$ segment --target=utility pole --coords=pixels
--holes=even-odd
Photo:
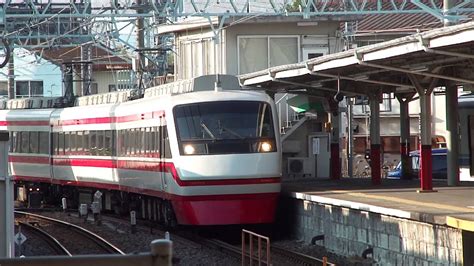
[[[143,81],[143,77],[145,64],[145,57],[143,53],[144,45],[144,18],[142,17],[138,17],[137,20],[137,46],[138,52],[135,69],[136,69],[138,75],[138,79],[137,83],[139,92],[142,92]],[[142,0],[138,0],[136,1],[137,9],[137,13],[142,15],[143,11],[143,5]]]
[[[8,131],[0,131],[0,258],[12,258],[14,255],[14,250],[13,237],[14,233],[13,202],[13,184],[8,174],[8,151],[9,135]]]
[[[347,149],[348,169],[348,175],[351,179],[353,176],[353,125],[353,109],[354,99],[352,98],[346,98],[347,100],[347,107],[348,105],[347,114],[348,124],[347,145],[348,145]]]
[[[459,163],[458,159],[459,155],[459,129],[458,125],[459,121],[458,98],[457,84],[446,84],[446,106],[450,108],[446,108],[446,122],[447,136],[446,140],[447,148],[447,180],[449,186],[457,186],[459,183]],[[449,11],[453,6],[453,0],[443,0],[443,12],[445,16],[451,15]],[[448,17],[445,17],[443,22],[445,27],[455,23]]]
[[[15,83],[14,72],[14,51],[12,48],[11,53],[9,58],[8,67],[8,79],[7,83],[8,89],[8,99],[13,99],[15,98],[14,81]]]

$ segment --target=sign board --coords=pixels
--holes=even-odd
[[[14,236],[14,240],[17,245],[19,246],[23,244],[27,239],[26,236],[25,236],[20,232],[18,233]]]
[[[320,153],[320,139],[318,138],[312,138],[312,151],[313,155],[316,155]]]

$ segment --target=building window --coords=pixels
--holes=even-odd
[[[238,36],[238,58],[239,74],[245,74],[265,69],[270,67],[287,64],[296,63],[299,61],[300,55],[300,43],[299,36]]]
[[[16,96],[17,98],[30,97],[42,97],[43,95],[43,81],[17,81],[15,82],[16,92]]]
[[[109,84],[108,87],[109,92],[112,92],[121,91],[133,89],[133,86],[130,84]]]
[[[0,96],[4,96],[8,95],[8,83],[6,82],[0,82]]]
[[[392,110],[392,100],[395,99],[395,98],[393,93],[383,93],[382,97],[382,103],[380,104],[379,111],[382,112],[391,112]],[[362,96],[358,96],[356,99],[355,104],[358,105],[362,105],[362,112],[365,113],[370,113],[370,103],[368,99],[368,97]]]
[[[394,99],[395,98],[393,93],[383,93],[383,100],[381,104],[380,105],[380,112],[391,112],[392,110],[392,99]]]

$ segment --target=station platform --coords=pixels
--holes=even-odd
[[[456,187],[448,187],[446,181],[433,180],[433,187],[436,192],[419,193],[420,180],[400,180],[382,179],[382,184],[377,186],[372,185],[370,178],[343,178],[336,180],[318,178],[284,179],[282,183],[282,193],[286,196],[298,199],[302,199],[318,203],[344,207],[423,222],[427,223],[444,225],[468,231],[474,232],[474,182],[464,182]]]

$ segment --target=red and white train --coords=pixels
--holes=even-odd
[[[140,216],[169,224],[199,225],[271,223],[274,219],[281,178],[281,151],[276,110],[272,99],[264,93],[241,90],[237,78],[225,75],[219,75],[220,86],[215,86],[216,76],[203,76],[192,80],[177,82],[147,89],[143,98],[116,103],[87,105],[63,108],[29,109],[12,109],[0,110],[0,130],[8,130],[10,134],[10,147],[9,160],[10,172],[20,189],[30,183],[39,184],[46,200],[57,200],[64,196],[77,203],[91,203],[93,192],[100,190],[103,194],[102,209],[128,211],[134,209]],[[110,93],[105,95],[80,97],[80,101],[118,97],[119,93]]]

